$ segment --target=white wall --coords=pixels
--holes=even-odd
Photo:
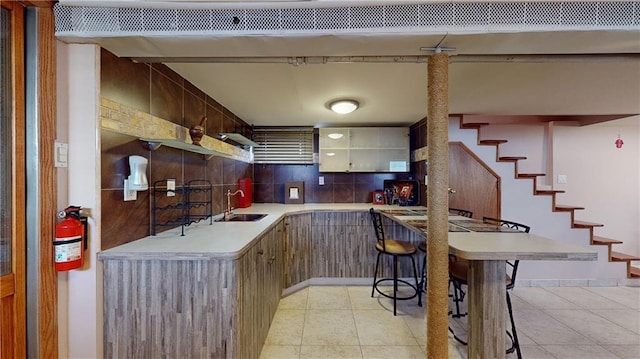
[[[82,270],[75,270],[59,275],[58,301],[59,313],[59,353],[61,358],[102,358],[102,269],[96,255],[100,250],[100,173],[99,122],[98,112],[99,106],[100,48],[90,44],[66,44],[58,43],[58,88],[57,92],[58,114],[58,139],[68,140],[69,146],[68,169],[58,169],[58,183],[59,209],[63,209],[70,204],[80,206],[89,213],[89,245],[85,255],[85,264]]]
[[[482,128],[481,133],[482,139],[509,139],[507,143],[500,145],[500,156],[523,156],[528,158],[518,162],[519,172],[524,173],[547,173],[547,156],[548,152],[547,139],[547,131],[546,124],[532,124],[528,125],[493,125]]]
[[[615,245],[613,250],[640,256],[640,233],[639,229],[640,215],[640,167],[638,163],[640,156],[640,116],[633,118],[580,127],[554,126],[554,173],[567,175],[567,184],[555,184],[555,188],[567,191],[558,196],[559,203],[583,206],[586,209],[576,212],[576,217],[581,220],[604,224],[604,227],[595,229],[595,235],[622,240],[623,244]],[[625,143],[619,150],[613,145],[619,133]]]

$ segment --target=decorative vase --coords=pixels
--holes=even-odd
[[[189,130],[189,133],[193,144],[196,145],[200,146],[200,142],[204,134],[204,125],[208,117],[204,116],[203,116],[199,124],[192,125]]]

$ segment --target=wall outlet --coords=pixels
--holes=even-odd
[[[566,184],[567,182],[567,175],[558,175],[557,178],[557,183],[560,184]]]
[[[319,185],[323,185],[325,184],[324,180],[324,176],[319,176]]]
[[[167,185],[167,197],[170,197],[175,196],[175,188],[176,190],[175,183],[175,179],[168,179],[167,182],[166,187]]]
[[[128,185],[129,180],[125,178],[124,183],[124,201],[133,201],[137,200],[137,191],[135,190],[130,190],[129,187],[129,183]]]

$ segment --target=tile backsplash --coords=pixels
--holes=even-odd
[[[197,179],[207,179],[213,183],[213,214],[221,213],[226,205],[225,191],[237,189],[238,178],[246,177],[253,178],[253,166],[248,163],[220,157],[205,160],[200,155],[164,146],[152,152],[146,149],[143,142],[134,137],[101,130],[101,187],[102,209],[102,249],[106,249],[151,235],[151,200],[152,190],[138,192],[138,200],[125,202],[123,198],[124,178],[129,175],[128,156],[139,155],[148,159],[148,180],[151,188],[154,182],[165,179],[175,179],[178,185]],[[250,133],[251,126],[164,65],[135,63],[129,59],[119,58],[103,49],[101,56],[101,97],[177,124],[186,127],[199,122],[202,116],[207,116],[204,133],[214,138],[219,132],[235,132]]]

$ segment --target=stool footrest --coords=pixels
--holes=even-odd
[[[378,288],[379,284],[385,282],[389,282],[393,283],[395,279],[391,278],[385,278],[377,280],[374,284],[374,289],[381,295],[388,298],[392,299],[401,300],[407,300],[415,298],[419,293],[419,289],[417,289],[415,285],[401,279],[397,279],[397,282],[404,284],[402,287],[408,287],[412,289],[413,293],[411,296],[406,296],[400,297],[392,295],[385,293]],[[390,288],[393,289],[393,285],[391,285]]]

